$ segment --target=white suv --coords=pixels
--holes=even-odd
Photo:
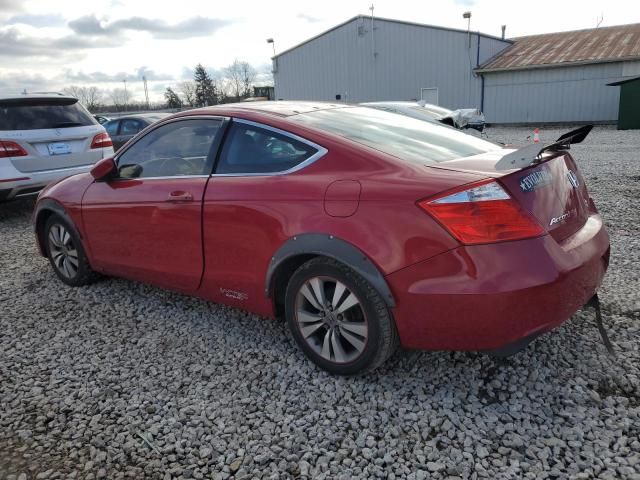
[[[111,139],[105,130],[81,104],[73,97],[55,94],[27,94],[0,97],[0,202],[20,196],[35,194],[50,182],[78,173],[88,171],[95,162],[114,154]]]

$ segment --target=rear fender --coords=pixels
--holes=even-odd
[[[267,271],[265,285],[265,292],[268,297],[272,298],[275,288],[274,279],[279,268],[286,260],[296,256],[307,255],[316,255],[329,257],[347,265],[367,280],[377,291],[382,297],[390,308],[395,307],[395,300],[389,287],[384,277],[373,262],[361,250],[349,243],[332,235],[317,233],[310,233],[292,237],[278,249],[272,258]]]

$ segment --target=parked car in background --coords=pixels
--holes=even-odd
[[[513,354],[541,334],[561,324],[592,297],[602,282],[609,261],[609,237],[577,165],[567,150],[575,132],[562,136],[557,144],[514,151],[443,125],[364,107],[306,102],[247,102],[181,112],[150,127],[111,158],[100,161],[89,174],[74,176],[41,192],[34,216],[38,246],[62,282],[74,286],[84,285],[102,273],[150,283],[272,317],[284,316],[300,348],[318,365],[334,373],[351,374],[381,365],[398,346],[434,350],[488,350],[500,355]]]
[[[116,151],[121,148],[124,144],[145,128],[150,125],[168,116],[168,113],[152,113],[148,114],[143,114],[129,115],[113,119],[104,124],[105,129],[110,136],[113,142],[113,146]]]
[[[37,193],[48,183],[70,175],[87,171],[99,160],[114,155],[111,140],[105,130],[73,96],[55,94],[24,94],[0,97],[0,201],[9,200],[16,197]]]
[[[109,121],[110,121],[110,118],[100,115],[94,115],[94,117],[99,124],[103,125]]]
[[[371,102],[361,103],[360,105],[396,113],[423,120],[441,123],[459,129],[473,129],[482,132],[485,127],[485,119],[483,113],[476,109],[465,109],[451,110],[435,105],[420,102],[404,101],[390,102]]]

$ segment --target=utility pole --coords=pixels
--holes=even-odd
[[[127,78],[123,79],[125,95],[125,111],[128,111],[128,97],[127,88],[126,79]]]
[[[371,12],[371,25],[372,51],[372,55],[375,62],[376,57],[375,44],[374,21],[374,6],[372,3],[369,9]]]
[[[463,18],[466,19],[467,19],[468,23],[467,34],[468,32],[468,46],[469,50],[471,48],[470,35],[470,25],[471,15],[471,11],[468,11],[463,13]]]
[[[277,62],[275,46],[275,42],[273,38],[267,38],[266,42],[272,45],[273,52],[272,63],[272,74],[275,74],[277,71]],[[274,84],[275,82],[275,76],[274,78]]]
[[[149,102],[148,89],[147,84],[147,80],[145,75],[142,76],[142,77],[144,88],[146,103],[146,108],[148,111],[150,107]]]

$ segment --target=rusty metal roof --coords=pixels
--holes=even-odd
[[[512,39],[514,43],[483,64],[477,71],[481,72],[556,67],[574,64],[587,64],[640,59],[640,23],[599,28],[519,37]]]

